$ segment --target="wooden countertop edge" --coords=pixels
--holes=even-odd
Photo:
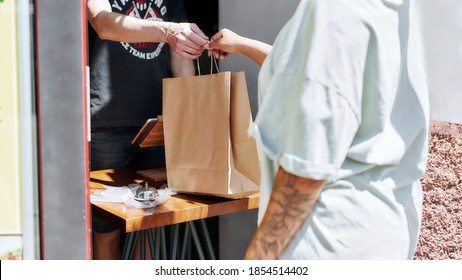
[[[110,208],[104,205],[108,203],[92,203],[92,210],[95,216],[101,219],[109,222],[118,228],[126,232],[130,232],[164,226],[223,215],[254,209],[258,208],[259,200],[259,194],[257,193],[246,198],[231,200],[225,200],[209,204],[200,202],[201,200],[205,201],[221,198],[203,198],[194,196],[198,201],[193,200],[190,207],[173,211],[162,209],[162,205],[145,211],[152,211],[152,213],[143,215],[138,215],[134,217],[123,217],[113,214]],[[179,204],[184,199],[188,199],[189,195],[179,195]]]

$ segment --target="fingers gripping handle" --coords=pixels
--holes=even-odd
[[[217,60],[212,54],[210,57],[210,74],[214,73],[213,72],[213,66],[214,64],[217,71],[218,72],[220,72],[218,65]],[[199,77],[201,75],[200,66],[200,58],[196,59],[197,63],[197,68]]]

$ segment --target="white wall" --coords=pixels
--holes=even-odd
[[[268,43],[272,44],[279,31],[291,16],[297,7],[299,0],[287,0],[283,1],[271,0],[220,0],[219,5],[219,28],[227,28],[232,30],[241,35]],[[221,70],[240,71],[245,71],[246,75],[253,115],[255,116],[257,109],[257,79],[259,68],[257,64],[247,57],[232,54],[229,58],[220,62]]]
[[[271,0],[236,0],[228,1],[220,0],[219,5],[219,27],[230,29],[241,35],[272,44],[279,31],[295,10],[300,0],[287,0],[283,1]],[[257,214],[257,210],[253,210],[220,217],[220,259],[242,259],[248,244],[256,228]],[[220,70],[225,71],[245,71],[253,116],[257,111],[257,78],[260,67],[249,58],[237,55],[232,55],[227,59],[220,62]]]
[[[427,68],[427,75],[430,97],[431,119],[446,121],[462,124],[462,19],[462,0],[417,0],[423,30],[424,38],[425,57]]]

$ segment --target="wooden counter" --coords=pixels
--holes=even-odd
[[[207,196],[183,194],[177,194],[168,199],[164,204],[148,209],[139,209],[116,203],[92,202],[92,211],[94,215],[113,224],[128,233],[163,226],[181,223],[216,216],[227,214],[258,208],[260,194],[257,193],[242,199],[229,199]],[[136,174],[136,171],[128,169],[110,169],[90,172],[90,190],[105,188],[102,185],[115,186],[125,186],[130,183],[139,183],[147,180],[138,174]],[[151,185],[158,187],[166,182],[156,183],[148,180]]]

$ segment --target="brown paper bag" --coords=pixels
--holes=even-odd
[[[241,198],[259,191],[260,177],[260,172],[255,140],[248,135],[248,129],[252,123],[250,108],[244,72],[233,73],[229,72],[222,72],[217,74],[163,79],[163,113],[167,179],[168,186],[179,192],[210,195],[231,198]]]

